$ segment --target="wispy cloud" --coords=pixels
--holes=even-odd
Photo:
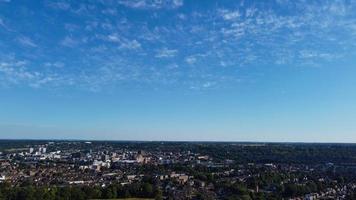
[[[68,10],[72,7],[71,6],[69,3],[62,1],[55,1],[51,2],[47,5],[50,7],[55,8],[53,9],[64,10]]]
[[[159,9],[166,8],[171,9],[178,8],[182,6],[183,6],[183,0],[167,0],[163,1],[159,0],[119,0],[118,3],[125,6],[132,8],[141,9]]]
[[[131,40],[121,36],[117,34],[111,34],[106,37],[108,38],[103,38],[106,40],[110,42],[117,43],[119,44],[119,48],[122,49],[129,49],[133,50],[135,49],[139,49],[141,48],[141,44],[138,40],[134,39]]]
[[[107,39],[109,40],[107,41],[116,42],[121,42],[121,40],[118,35],[114,34],[110,34],[112,35],[108,35]]]
[[[5,24],[2,18],[0,18],[0,26],[5,27]]]
[[[53,67],[60,68],[64,67],[64,63],[62,62],[57,62],[59,61],[55,62],[48,62],[44,63],[44,66],[49,67]]]
[[[37,47],[37,44],[30,39],[30,38],[23,36],[20,37],[16,39],[20,42],[18,43],[20,43],[25,46],[33,47]]]
[[[118,48],[125,49],[130,49],[132,50],[141,48],[141,44],[136,40],[135,39],[133,40],[129,41],[131,40],[122,41],[120,47]]]
[[[193,56],[188,56],[190,57],[186,57],[185,60],[188,64],[192,65],[193,64],[197,61],[197,58]]]
[[[1,29],[2,28],[8,31],[10,30],[8,26],[6,24],[4,20],[4,18],[3,20],[0,16],[0,31]]]
[[[11,17],[1,13],[0,24],[0,30],[4,40],[1,41],[0,57],[2,61],[0,78],[8,81],[13,80],[32,86],[39,85],[59,86],[74,85],[79,88],[88,88],[92,90],[123,85],[130,85],[135,88],[152,84],[156,87],[169,85],[190,88],[216,88],[237,82],[243,78],[238,70],[243,67],[256,66],[271,66],[278,65],[307,67],[332,61],[334,62],[355,55],[356,31],[356,3],[352,1],[336,0],[318,2],[312,1],[308,3],[302,0],[290,1],[280,0],[264,2],[254,0],[247,4],[233,2],[225,6],[225,3],[199,5],[187,7],[182,0],[129,0],[107,1],[57,1],[45,3],[45,9],[51,10],[37,11],[42,16],[48,16],[41,28],[15,24]],[[21,13],[21,17],[33,20],[34,16]],[[18,59],[3,59],[5,54],[10,54]],[[10,33],[1,28],[7,26],[15,30]],[[25,60],[27,64],[20,66],[16,62]],[[55,34],[49,34],[47,30],[56,30]],[[20,46],[23,51],[16,51]],[[64,59],[58,59],[59,55]]]
[[[238,19],[241,15],[239,11],[237,10],[230,11],[225,9],[223,9],[219,10],[219,11],[222,17],[226,20],[234,20]]]
[[[29,81],[35,79],[38,74],[39,73],[32,73],[28,71],[25,67],[27,63],[27,62],[22,60],[16,61],[17,60],[13,60],[8,62],[2,61],[0,63],[0,72],[3,73],[5,79],[11,83],[17,83],[21,81]]]
[[[170,49],[164,48],[160,50],[159,50],[155,56],[155,57],[160,58],[168,58],[175,57],[177,55],[178,51],[179,50],[174,49]]]
[[[60,44],[67,47],[74,47],[78,45],[79,43],[79,41],[69,36],[67,36],[62,40],[61,39]]]

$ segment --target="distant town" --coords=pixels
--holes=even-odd
[[[171,199],[329,199],[355,199],[356,185],[356,145],[350,144],[315,144],[253,143],[175,142],[126,142],[90,141],[48,141],[2,140],[0,144],[0,199],[103,199],[126,198]]]

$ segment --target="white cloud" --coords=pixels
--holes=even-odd
[[[78,30],[79,29],[81,28],[77,25],[76,24],[66,23],[64,26],[66,30],[70,32],[74,32]]]
[[[185,58],[185,62],[187,62],[187,63],[192,65],[192,64],[196,63],[197,60],[196,57],[192,56],[187,57]]]
[[[139,9],[160,9],[164,8],[169,9],[173,9],[181,7],[184,3],[183,0],[119,0],[118,3],[127,7]]]
[[[91,0],[80,6],[72,6],[68,3],[57,1],[51,6],[61,10],[72,10],[61,14],[73,17],[78,17],[75,24],[58,24],[67,34],[60,42],[61,46],[56,47],[58,52],[67,50],[63,46],[72,47],[78,57],[70,60],[62,60],[63,63],[53,62],[53,58],[35,54],[44,49],[49,49],[44,42],[36,44],[37,40],[20,36],[21,31],[14,32],[13,37],[17,44],[28,46],[37,47],[36,51],[30,53],[20,52],[20,58],[33,59],[40,59],[41,66],[20,66],[14,61],[3,62],[1,66],[3,76],[6,70],[7,77],[26,79],[34,86],[43,83],[42,85],[76,85],[80,88],[102,88],[123,83],[133,83],[132,85],[146,85],[146,83],[163,84],[178,84],[182,81],[187,88],[192,85],[197,88],[216,87],[225,81],[234,81],[241,78],[234,71],[236,67],[255,65],[268,66],[272,64],[305,66],[310,63],[323,62],[342,58],[343,55],[353,55],[355,51],[356,33],[355,16],[352,12],[356,6],[354,2],[348,3],[344,1],[329,1],[318,4],[312,2],[279,0],[278,9],[271,6],[263,6],[269,2],[242,5],[236,4],[228,8],[222,9],[218,7],[197,9],[190,12],[184,9],[172,10],[183,6],[184,2],[175,0],[129,0],[107,1],[103,0],[102,5],[95,7]],[[129,12],[140,12],[144,9],[149,9],[145,18],[128,16]],[[0,29],[11,23],[9,18],[0,18]],[[78,7],[81,7],[80,16],[73,15]],[[140,11],[128,9],[122,13],[123,5]],[[171,9],[167,14],[156,9]],[[34,71],[38,67],[42,67],[40,75]],[[41,32],[38,32],[35,38],[41,38]],[[87,48],[78,48],[85,42]],[[176,59],[168,59],[182,56],[182,60]],[[281,14],[279,7],[285,9]],[[157,58],[162,58],[161,62],[157,62]]]
[[[112,34],[110,35],[108,35],[107,39],[109,40],[107,41],[114,42],[120,42],[121,41],[118,35]]]
[[[52,77],[42,77],[44,78],[39,78],[39,79],[30,83],[29,85],[34,88],[38,88],[42,87],[42,86],[50,83],[54,81],[56,81],[56,79]]]
[[[181,13],[177,15],[178,18],[182,20],[186,20],[187,18],[188,17],[184,14]]]
[[[49,88],[66,86],[67,85],[73,85],[74,82],[72,77],[64,74],[60,75],[57,74],[52,70],[39,71],[31,69],[32,64],[27,61],[23,60],[16,60],[14,57],[7,60],[0,60],[0,81],[1,79],[0,85],[6,87],[14,85],[23,85],[34,88],[49,87]],[[52,63],[45,63],[51,66],[61,65],[61,62],[56,62]],[[78,74],[73,77],[78,78]],[[76,83],[80,82],[77,78]]]
[[[48,6],[53,8],[56,9],[63,10],[67,10],[71,9],[71,5],[69,3],[61,1],[57,1],[59,2],[50,2],[48,5]]]
[[[118,47],[121,49],[129,49],[133,50],[136,49],[140,49],[141,47],[141,45],[137,40],[133,39],[135,40],[130,40],[132,41],[128,40],[122,41],[120,46]]]
[[[141,44],[138,40],[135,39],[131,40],[118,35],[119,34],[109,34],[104,40],[115,43],[118,43],[119,45],[119,49],[129,49],[133,50],[136,49],[140,49],[142,45]]]
[[[233,20],[238,19],[241,15],[239,11],[237,10],[231,11],[224,9],[223,9],[219,11],[221,15],[224,18],[222,19],[229,20]]]
[[[209,88],[214,86],[215,85],[217,84],[214,82],[205,82],[203,85],[204,88]]]
[[[172,2],[174,6],[175,7],[179,7],[183,6],[184,3],[183,0],[173,0],[173,2]]]
[[[166,58],[175,57],[177,55],[178,51],[179,50],[174,49],[170,49],[164,48],[160,50],[156,53],[155,57],[158,58]]]
[[[2,26],[5,30],[9,30],[8,26],[7,26],[2,18],[0,18],[0,29]]]
[[[59,43],[63,46],[70,47],[74,47],[78,45],[79,43],[80,42],[68,36],[67,36]]]
[[[102,11],[103,14],[112,15],[117,15],[118,13],[118,11],[117,10],[112,8],[109,8]]]
[[[33,47],[37,47],[37,44],[33,42],[34,41],[29,38],[24,36],[22,36],[17,38],[18,42],[25,46]]]
[[[7,67],[10,71],[11,68],[8,67],[21,67],[27,64],[27,62],[23,60],[20,60],[18,61],[2,62],[0,62],[0,66],[4,71]]]
[[[45,64],[44,62],[44,66],[49,67],[53,67],[60,68],[64,67],[64,63],[62,62],[46,62]]]
[[[338,15],[346,15],[349,9],[347,5],[340,1],[334,1],[336,2],[332,2],[328,7],[328,11],[333,14]]]
[[[27,62],[22,60],[18,61],[15,60],[11,60],[7,62],[3,61],[0,62],[0,73],[2,73],[5,79],[10,82],[13,83],[17,83],[23,81],[28,81],[34,79],[40,73],[34,72],[29,72],[25,67],[25,66],[27,63]]]

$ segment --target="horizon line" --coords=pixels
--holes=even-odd
[[[245,143],[272,144],[355,144],[356,146],[356,142],[317,142],[295,141],[284,141],[286,142],[278,141],[246,141],[240,140],[242,141],[234,140],[236,141],[216,140],[123,140],[109,140],[103,139],[105,140],[95,139],[36,139],[32,138],[32,139],[25,138],[21,139],[17,138],[7,138],[9,139],[0,138],[0,141],[70,141],[91,142],[141,142],[148,143],[152,142],[153,143],[157,142],[180,143],[242,143],[240,144]]]

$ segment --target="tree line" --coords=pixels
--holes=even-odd
[[[54,187],[56,186],[48,187],[34,187],[30,185],[26,186],[18,187],[13,187],[6,183],[2,183],[0,186],[0,199],[3,200],[74,200],[97,199],[108,199],[137,197],[140,198],[147,198],[162,199],[162,191],[158,188],[154,186],[150,183],[135,183],[128,185],[112,184],[106,187],[92,186],[76,186]]]

